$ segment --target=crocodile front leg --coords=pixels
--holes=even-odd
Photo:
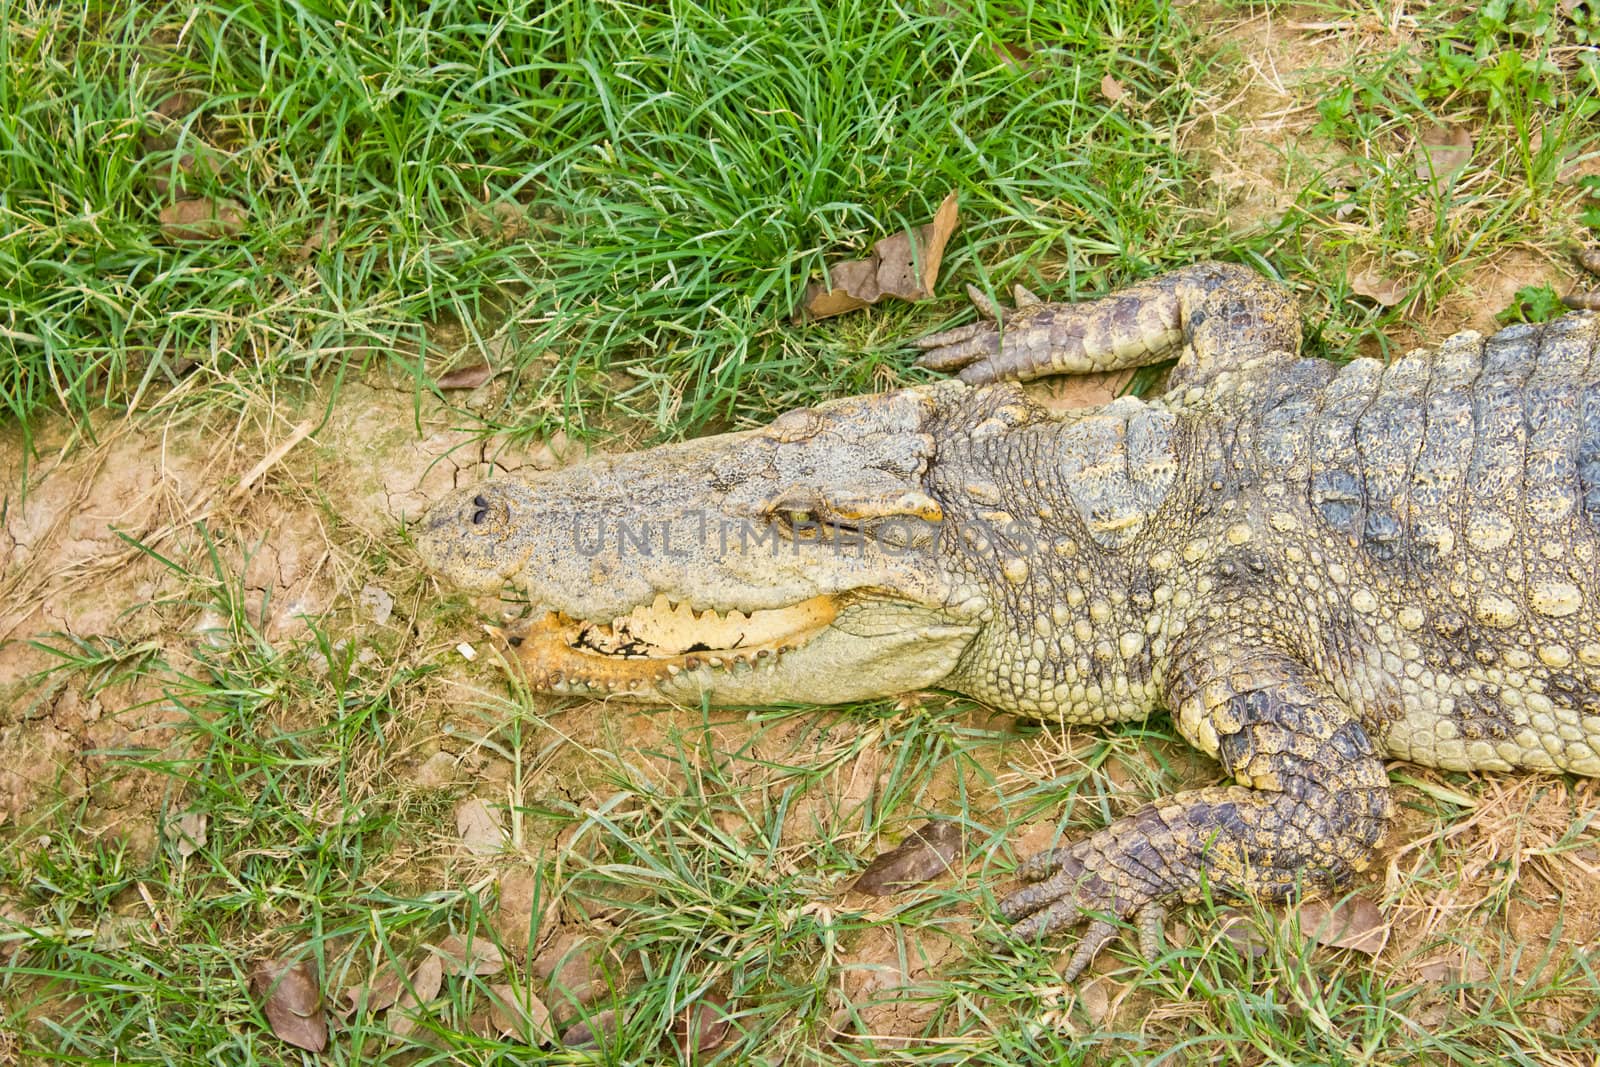
[[[1025,381],[1053,374],[1079,374],[1150,365],[1178,355],[1173,383],[1191,384],[1217,372],[1266,355],[1298,352],[1301,334],[1298,310],[1291,293],[1251,269],[1233,264],[1200,262],[1098,299],[1074,303],[1042,303],[1022,289],[1016,311],[1005,315],[980,303],[988,319],[912,342],[925,351],[918,364],[934,370],[955,371],[970,385],[1007,380]]]
[[[1283,899],[1297,884],[1332,884],[1365,867],[1384,832],[1391,809],[1384,767],[1358,718],[1329,688],[1289,660],[1276,656],[1248,658],[1217,656],[1175,684],[1172,703],[1180,731],[1201,749],[1216,757],[1239,784],[1184,792],[1148,806],[1077,843],[1030,858],[1018,873],[1034,882],[1001,901],[1000,910],[1022,937],[1043,936],[1090,916],[1091,923],[1063,976],[1072,981],[1116,933],[1108,917],[1137,920],[1142,953],[1153,956],[1167,904],[1199,901],[1206,891],[1272,900]]]

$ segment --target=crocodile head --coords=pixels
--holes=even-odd
[[[987,604],[950,572],[940,555],[941,504],[928,492],[927,476],[938,447],[930,428],[941,408],[967,390],[955,382],[792,411],[761,430],[728,434],[590,462],[526,480],[506,478],[459,490],[433,507],[415,530],[417,548],[432,569],[461,586],[490,592],[509,582],[522,588],[534,608],[534,621],[522,637],[518,652],[532,687],[549,692],[719,703],[841,702],[937,684],[949,676],[978,629]]]

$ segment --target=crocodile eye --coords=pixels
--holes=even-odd
[[[489,516],[489,501],[481,494],[475,496],[472,501],[474,508],[472,515],[472,521],[474,525],[481,525]]]

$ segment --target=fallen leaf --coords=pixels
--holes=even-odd
[[[493,943],[481,936],[475,937],[469,942],[467,938],[452,933],[431,950],[441,959],[445,973],[451,976],[472,975],[486,977],[500,973],[504,968],[503,955]]]
[[[1034,67],[1030,60],[1032,53],[1024,47],[1010,43],[991,43],[991,51],[1003,65],[1028,74],[1030,78],[1036,80],[1041,76],[1041,72],[1030,68]]]
[[[867,259],[844,262],[830,266],[827,270],[828,276],[826,282],[812,282],[808,284],[805,303],[805,314],[814,319],[829,317],[864,307],[881,299],[882,291],[878,281],[878,259],[874,256]]]
[[[909,302],[931,297],[946,245],[960,218],[956,193],[953,189],[941,204],[932,221],[912,231],[893,235],[877,242],[868,258],[829,265],[826,280],[809,283],[796,321],[825,318],[867,306],[889,295]]]
[[[878,242],[874,250],[880,259],[879,284],[884,293],[909,301],[924,299],[932,296],[946,245],[956,226],[959,218],[957,195],[953,189],[943,200],[932,221],[920,228],[915,237],[906,233],[894,235]]]
[[[319,984],[311,960],[292,962],[282,959],[259,961],[251,974],[250,985],[274,1034],[289,1045],[319,1053],[326,1047],[328,1032]]]
[[[170,149],[177,143],[172,131],[181,120],[197,110],[200,105],[200,96],[182,90],[168,96],[149,113],[149,129],[141,138],[145,153],[152,153]]]
[[[1415,169],[1418,177],[1431,183],[1436,191],[1443,192],[1469,163],[1473,153],[1474,140],[1470,131],[1464,127],[1449,125],[1434,125],[1419,137],[1420,150]]]
[[[498,818],[485,801],[480,798],[472,797],[462,801],[456,808],[456,825],[463,844],[470,854],[482,856],[492,855],[501,851],[505,840],[504,833]]]
[[[1481,981],[1488,977],[1489,972],[1482,960],[1475,956],[1463,960],[1457,956],[1452,955],[1429,960],[1416,965],[1416,973],[1419,980],[1429,984],[1449,984]]]
[[[530,938],[537,938],[540,932],[534,921],[535,904],[549,902],[541,900],[541,887],[535,872],[527,867],[519,867],[502,874],[498,881],[495,909],[490,913],[490,921],[503,944],[519,956],[528,949]]]
[[[1266,953],[1269,942],[1251,918],[1237,911],[1225,910],[1219,913],[1220,927],[1217,932],[1220,937],[1228,941],[1240,955],[1250,958],[1259,958]]]
[[[187,858],[205,847],[208,839],[208,815],[202,812],[191,812],[183,815],[169,825],[169,836],[174,842],[176,850],[181,858]]]
[[[586,1047],[599,1045],[602,1038],[613,1036],[617,1032],[618,1022],[616,1012],[611,1009],[606,1009],[577,1022],[566,1029],[561,1036],[561,1044],[567,1047]]]
[[[1363,896],[1349,896],[1332,905],[1318,900],[1303,901],[1296,910],[1301,931],[1314,942],[1325,946],[1351,949],[1369,955],[1378,954],[1386,939],[1388,926],[1380,910],[1374,902]]]
[[[575,929],[568,929],[555,935],[531,963],[530,970],[537,979],[546,983],[548,992],[561,999],[583,1004],[591,1003],[607,989],[601,958],[602,948],[598,942]]]
[[[500,1034],[512,1036],[533,1044],[547,1044],[554,1036],[550,1020],[550,1011],[540,998],[525,990],[520,992],[511,985],[502,983],[490,986],[490,1020]]]
[[[948,820],[931,820],[912,831],[894,848],[879,854],[866,868],[851,887],[855,890],[877,896],[885,896],[949,873],[964,851],[965,835],[959,824]]]
[[[211,150],[207,149],[197,152],[186,152],[176,159],[176,174],[179,193],[186,191],[187,184],[184,179],[191,177],[198,171],[203,171],[214,178],[223,171],[224,162]],[[173,187],[172,177],[174,173],[172,163],[158,159],[150,176],[151,189],[159,196],[165,197]]]
[[[343,1011],[346,1016],[363,1007],[366,1012],[374,1014],[390,1007],[398,1000],[405,983],[404,970],[391,960],[385,960],[374,977],[368,981],[367,985],[346,987],[343,993],[347,1006]]]
[[[466,217],[467,228],[475,235],[484,238],[497,237],[508,240],[514,240],[526,236],[531,229],[525,207],[516,202],[500,200],[486,207],[470,211]]]
[[[493,370],[486,362],[448,371],[436,380],[440,390],[469,390],[478,388],[493,378],[494,374]]]
[[[675,1041],[685,1061],[693,1061],[695,1057],[718,1048],[726,1041],[730,1027],[725,1001],[715,996],[707,996],[685,1008],[675,1016],[672,1028]]]
[[[309,260],[332,240],[333,234],[333,227],[331,221],[324,220],[301,242],[296,251],[296,258],[302,261]]]
[[[1126,89],[1114,78],[1109,73],[1104,75],[1100,84],[1100,92],[1110,103],[1115,104],[1121,100],[1126,94]]]
[[[184,90],[175,92],[166,97],[155,108],[155,113],[165,118],[175,120],[188,115],[198,109],[200,105],[200,98],[198,94]]]
[[[1110,1014],[1112,984],[1105,976],[1095,976],[1080,984],[1077,990],[1078,1002],[1093,1025],[1100,1027],[1106,1022]]]
[[[443,984],[443,961],[437,956],[430,953],[411,971],[409,988],[402,989],[387,1018],[388,1027],[396,1036],[405,1037],[415,1030],[421,1009],[438,996]]]
[[[412,970],[410,977],[410,988],[402,989],[395,1006],[405,1009],[428,1003],[436,997],[442,989],[444,970],[443,961],[437,956],[429,954]]]
[[[1351,290],[1358,295],[1366,297],[1385,307],[1392,307],[1401,303],[1405,297],[1405,289],[1400,283],[1372,270],[1363,270],[1350,278]]]
[[[418,767],[412,777],[413,783],[424,788],[435,789],[444,788],[452,784],[457,776],[458,759],[454,754],[447,751],[440,751],[433,754]]]
[[[238,235],[244,230],[248,217],[244,206],[231,199],[192,198],[180,200],[163,208],[159,214],[162,232],[167,238],[177,241],[191,240],[200,241]]]

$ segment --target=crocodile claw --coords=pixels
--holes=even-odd
[[[961,379],[969,384],[986,384],[1006,377],[1007,367],[1001,364],[1008,348],[1019,343],[1032,323],[1049,323],[1048,306],[1035,294],[1020,284],[1013,285],[1014,310],[1007,311],[999,307],[982,291],[968,283],[967,294],[980,316],[979,321],[912,341],[913,346],[923,351],[916,364],[926,369],[942,372],[960,372]]]
[[[923,354],[917,361],[918,366],[932,370],[946,372],[959,370],[979,360],[992,356],[997,346],[998,333],[994,323],[981,321],[931,335],[912,342],[914,346],[923,350]]]
[[[1118,920],[1133,919],[1140,956],[1151,963],[1161,955],[1166,908],[1156,893],[1131,887],[1114,873],[1103,876],[1084,862],[1093,858],[1090,844],[1080,841],[1075,845],[1046,850],[1030,857],[1019,866],[1016,874],[1028,884],[1002,899],[998,905],[1001,915],[1013,924],[1012,935],[1023,940],[1038,940],[1088,920],[1086,928],[1061,975],[1068,983],[1079,977],[1105,946],[1117,937],[1122,928]]]

